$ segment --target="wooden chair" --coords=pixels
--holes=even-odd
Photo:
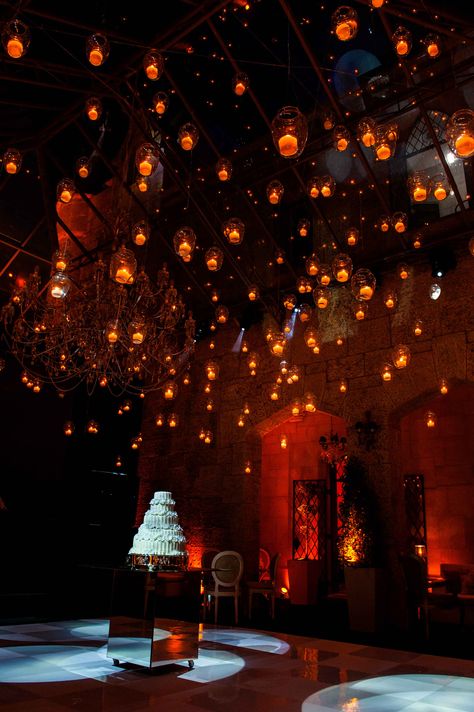
[[[270,600],[271,608],[271,616],[273,620],[275,617],[275,599],[277,594],[276,585],[276,574],[280,556],[279,552],[272,557],[269,568],[270,576],[270,580],[251,581],[247,583],[248,593],[249,597],[248,601],[249,611],[249,620],[252,616],[252,612],[253,594],[261,594]]]
[[[238,605],[240,593],[240,582],[243,571],[243,561],[242,557],[238,552],[232,551],[222,551],[215,555],[211,564],[211,571],[214,582],[214,586],[206,586],[204,592],[205,599],[204,616],[210,607],[212,599],[214,599],[214,623],[217,624],[218,616],[218,604],[220,598],[230,597],[234,599],[234,610],[235,624],[238,624]]]

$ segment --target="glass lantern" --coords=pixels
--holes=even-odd
[[[167,110],[169,105],[169,98],[167,92],[160,91],[155,94],[153,98],[153,109],[158,116],[162,116]]]
[[[307,348],[314,349],[318,342],[318,335],[316,329],[312,326],[308,326],[304,333],[304,338]]]
[[[73,435],[75,428],[74,423],[71,421],[66,421],[64,424],[63,429],[64,435],[68,436],[69,437]]]
[[[80,178],[85,179],[89,177],[91,167],[90,162],[88,158],[84,156],[79,158],[76,162],[76,173]]]
[[[314,277],[318,275],[320,263],[318,257],[313,253],[310,257],[306,258],[305,267],[307,273],[310,277]]]
[[[449,383],[447,379],[445,378],[441,378],[439,382],[439,388],[440,392],[442,395],[446,395],[448,393],[449,389]]]
[[[463,159],[468,158],[474,155],[474,111],[467,109],[462,109],[454,113],[449,120],[446,127],[446,140],[452,152],[458,157]]]
[[[245,225],[241,219],[236,217],[231,217],[224,222],[222,226],[222,231],[228,242],[233,245],[240,245],[243,240],[245,232]]]
[[[375,143],[376,122],[372,118],[368,117],[360,120],[357,127],[357,138],[364,146],[368,148],[372,147]]]
[[[248,75],[242,72],[240,72],[235,74],[232,80],[232,88],[234,93],[238,96],[242,96],[249,88],[250,83]]]
[[[399,57],[406,57],[410,53],[412,46],[412,36],[411,32],[402,26],[399,26],[392,36],[392,41],[396,52]]]
[[[218,302],[220,298],[220,294],[219,290],[215,288],[211,292],[211,296],[210,294],[211,300],[212,302],[216,303]]]
[[[423,323],[420,319],[416,319],[413,326],[413,333],[415,337],[418,337],[422,335],[423,331]]]
[[[247,363],[248,367],[251,371],[255,371],[257,368],[259,364],[259,355],[255,352],[250,352],[247,358]]]
[[[147,241],[149,237],[149,227],[146,221],[143,220],[136,223],[132,228],[132,239],[134,243],[138,246],[143,246]]]
[[[433,177],[432,182],[432,187],[433,195],[436,200],[440,202],[446,199],[448,195],[450,188],[448,183],[444,175],[440,174]]]
[[[432,186],[431,181],[428,175],[420,171],[418,171],[408,178],[407,184],[411,199],[414,202],[424,202],[430,195]]]
[[[286,375],[287,384],[290,385],[296,383],[300,380],[300,368],[295,364],[290,367]]]
[[[423,43],[426,49],[427,56],[433,59],[438,58],[441,53],[441,43],[439,35],[431,33],[424,38]]]
[[[283,306],[284,306],[286,310],[291,311],[294,309],[297,303],[297,299],[295,295],[291,294],[289,294],[284,296],[283,301]]]
[[[437,418],[436,414],[432,411],[427,411],[425,414],[425,421],[426,427],[431,429],[436,427],[437,423]]]
[[[393,156],[395,152],[398,138],[398,126],[394,124],[386,125],[376,127],[375,132],[375,140],[372,147],[378,160],[383,161],[387,160]]]
[[[137,264],[135,257],[132,251],[125,248],[125,246],[121,246],[119,250],[113,254],[110,263],[110,278],[120,284],[133,284],[136,276]]]
[[[307,182],[306,189],[307,193],[311,198],[315,198],[319,197],[320,193],[320,181],[319,177],[314,176]]]
[[[268,185],[266,191],[267,198],[271,205],[278,205],[281,201],[284,191],[284,187],[281,182],[277,180],[272,180]]]
[[[215,312],[215,316],[217,323],[221,325],[225,324],[228,320],[229,316],[229,312],[228,308],[224,305],[220,305],[216,308]]]
[[[310,222],[308,219],[304,218],[298,221],[297,229],[299,236],[304,238],[308,237],[310,230]]]
[[[354,227],[351,227],[346,230],[345,235],[345,239],[346,243],[349,247],[353,247],[358,244],[359,240],[360,233],[358,229]]]
[[[391,220],[390,216],[386,215],[381,215],[377,222],[377,227],[381,232],[385,233],[389,231],[391,226]]]
[[[183,226],[176,231],[173,238],[173,243],[175,251],[183,260],[185,262],[190,262],[192,258],[196,243],[196,236],[191,227]]]
[[[176,382],[172,380],[168,380],[163,386],[163,395],[166,400],[171,400],[175,399],[178,393],[178,386]]]
[[[57,272],[50,278],[49,293],[52,298],[56,300],[63,300],[67,295],[70,289],[71,285],[71,281],[67,275],[63,272]]]
[[[327,131],[334,129],[336,122],[336,118],[334,112],[330,110],[325,110],[321,117],[321,121],[323,129]]]
[[[368,307],[367,302],[357,300],[353,305],[353,313],[356,320],[359,321],[365,320],[368,312]]]
[[[307,304],[301,304],[301,305],[299,309],[299,319],[301,323],[305,323],[309,321],[311,319],[312,313],[312,308]]]
[[[333,145],[336,150],[340,152],[345,151],[348,147],[351,137],[349,132],[346,127],[342,126],[336,126],[333,133]]]
[[[280,399],[281,391],[281,386],[276,383],[272,384],[269,390],[269,396],[270,400],[275,401],[279,400]]]
[[[320,188],[320,192],[323,198],[328,198],[334,195],[336,187],[336,183],[333,177],[329,175],[324,175],[326,176],[321,177],[319,182]]]
[[[159,152],[156,145],[149,143],[143,143],[137,150],[135,156],[135,165],[140,175],[148,177],[155,173],[159,163]]]
[[[98,423],[96,420],[90,419],[92,420],[89,420],[86,426],[86,432],[90,434],[94,434],[94,435],[98,433],[100,428]]]
[[[11,148],[7,148],[3,156],[3,165],[5,170],[7,174],[11,175],[15,175],[20,171],[22,163],[22,158],[21,154],[17,149]]]
[[[423,237],[421,233],[416,233],[413,239],[413,248],[416,249],[420,249],[422,246],[423,241]]]
[[[388,363],[387,363],[383,365],[381,373],[381,377],[384,382],[390,382],[392,379],[392,365]]]
[[[311,413],[315,413],[317,409],[317,403],[315,394],[311,392],[306,392],[303,397],[303,407],[305,412]]]
[[[397,272],[400,279],[405,280],[409,278],[410,274],[410,270],[409,266],[405,263],[400,263],[397,268]]]
[[[65,246],[64,247],[54,252],[52,262],[53,269],[58,272],[66,272],[69,266],[69,260]]]
[[[136,186],[139,191],[139,192],[143,193],[148,192],[148,191],[150,187],[150,181],[148,177],[143,176],[139,175],[137,178],[136,182]]]
[[[24,23],[17,19],[15,19],[5,23],[2,32],[2,44],[9,57],[13,59],[19,59],[25,55],[30,43],[30,32],[28,27]]]
[[[105,331],[105,335],[107,340],[109,344],[114,345],[119,340],[120,336],[120,331],[119,327],[118,320],[110,320],[107,324]]]
[[[408,219],[407,215],[403,212],[397,212],[393,214],[391,222],[393,227],[396,232],[400,234],[404,233],[407,229],[408,225]]]
[[[386,308],[391,311],[395,309],[398,301],[396,293],[392,290],[390,290],[385,293],[383,301]]]
[[[178,142],[182,149],[186,151],[190,151],[194,149],[199,139],[199,133],[197,129],[192,123],[187,123],[179,129],[178,136]]]
[[[225,158],[220,158],[217,162],[215,168],[216,174],[218,178],[222,182],[226,182],[230,180],[232,175],[232,169],[233,169],[231,161]]]
[[[153,48],[145,54],[143,61],[143,67],[146,75],[149,80],[154,81],[158,80],[163,74],[165,64],[162,54]]]
[[[85,104],[85,110],[86,114],[90,121],[97,121],[102,114],[102,102],[96,97],[90,97]]]
[[[211,247],[206,251],[205,256],[205,261],[208,271],[218,271],[222,267],[223,261],[223,254],[222,250],[218,247]]]
[[[86,45],[86,55],[89,62],[92,66],[97,67],[101,66],[109,56],[110,48],[108,40],[104,35],[97,33],[89,36]]]
[[[411,358],[411,353],[409,347],[406,345],[400,344],[395,347],[392,352],[392,361],[396,369],[400,370],[405,368],[409,365]]]
[[[73,181],[69,179],[65,178],[60,181],[57,186],[57,200],[62,203],[66,204],[70,203],[76,191]]]
[[[363,301],[369,301],[372,297],[375,291],[376,285],[376,280],[371,271],[365,268],[361,268],[353,274],[351,281],[351,289],[356,299]]]
[[[131,321],[128,328],[128,333],[132,342],[136,346],[142,344],[145,339],[147,330],[145,322],[142,318],[136,318]]]
[[[332,271],[330,266],[326,264],[320,264],[319,271],[317,275],[317,281],[321,286],[325,287],[329,285],[332,279]]]
[[[269,341],[269,348],[272,355],[282,358],[287,344],[284,334],[280,332],[275,332],[277,333],[272,333],[271,337]]]
[[[332,264],[332,271],[335,278],[338,282],[343,283],[348,282],[352,274],[352,269],[353,267],[351,258],[347,254],[341,253],[334,257]]]
[[[259,288],[257,285],[253,284],[248,287],[248,299],[253,302],[259,299]]]
[[[332,14],[331,23],[331,27],[333,32],[340,41],[348,41],[352,39],[357,35],[358,29],[358,16],[356,11],[352,8],[348,6],[341,6]]]
[[[167,423],[169,428],[174,428],[178,427],[179,423],[179,417],[176,413],[172,412],[174,413],[170,413],[167,419]]]
[[[296,286],[297,291],[301,294],[305,294],[311,291],[312,289],[312,285],[311,280],[304,276],[300,276],[297,281]]]
[[[296,158],[301,155],[305,147],[308,135],[308,127],[306,117],[301,113],[297,107],[291,106],[285,106],[280,110],[272,121],[271,128],[274,144],[280,155],[285,158]]]
[[[275,253],[275,262],[280,265],[284,264],[285,260],[285,253],[282,249],[277,249]]]
[[[313,290],[313,295],[314,301],[316,305],[319,309],[324,309],[328,306],[330,298],[330,290],[324,287],[320,287]]]
[[[209,381],[213,381],[218,379],[219,373],[219,366],[217,362],[212,360],[208,360],[205,365],[205,370],[206,376]]]

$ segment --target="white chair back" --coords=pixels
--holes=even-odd
[[[217,586],[229,588],[236,587],[241,579],[243,572],[243,560],[241,555],[237,552],[228,550],[220,552],[215,556],[212,562],[212,575]]]

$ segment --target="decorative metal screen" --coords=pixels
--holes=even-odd
[[[425,506],[424,483],[424,477],[419,473],[414,475],[405,475],[404,480],[405,507],[408,530],[407,542],[409,549],[413,551],[415,546],[424,545],[426,549],[426,527]]]
[[[326,481],[322,480],[295,480],[293,484],[293,559],[324,559],[326,550]]]
[[[422,151],[429,149],[433,147],[433,142],[430,134],[423,119],[419,119],[416,123],[408,139],[406,146],[406,156],[416,155]],[[446,123],[448,116],[442,112],[429,110],[428,113],[432,126],[440,141],[443,141]]]

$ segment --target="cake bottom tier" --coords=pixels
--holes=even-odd
[[[183,571],[187,569],[188,559],[187,553],[180,555],[172,555],[136,554],[129,554],[127,563],[131,568],[140,569],[145,569],[151,571]]]

